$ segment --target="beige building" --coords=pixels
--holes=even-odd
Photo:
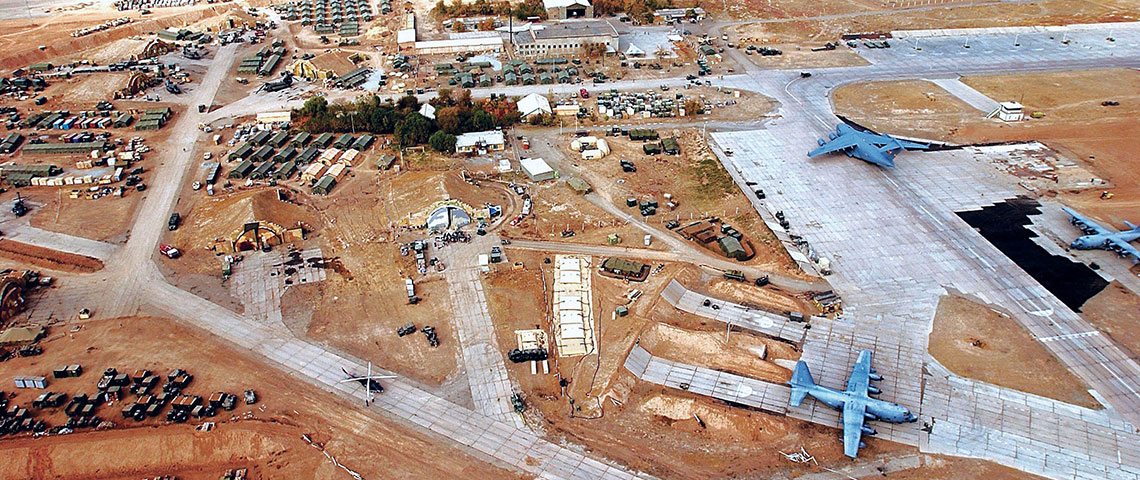
[[[543,5],[547,12],[549,20],[558,20],[572,18],[590,18],[594,16],[594,10],[589,0],[543,0]]]
[[[328,52],[309,59],[302,59],[294,61],[289,69],[293,75],[313,81],[321,81],[339,78],[351,72],[357,68],[355,63],[351,60],[352,55],[344,52]]]
[[[553,55],[571,55],[580,53],[590,44],[604,44],[609,52],[617,52],[619,47],[617,29],[607,20],[588,20],[557,23],[546,26],[540,29],[528,29],[514,34],[513,44],[516,55],[527,57],[533,57]]]

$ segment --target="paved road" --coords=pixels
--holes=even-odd
[[[593,245],[546,241],[512,240],[511,248],[560,253],[581,254],[597,256],[616,256],[635,259],[692,263],[718,270],[733,269],[741,270],[751,279],[767,274],[772,284],[782,289],[793,292],[823,291],[830,290],[830,286],[822,280],[804,280],[771,273],[763,269],[749,266],[743,266],[709,256],[694,257],[677,251],[664,251],[606,245]]]
[[[20,242],[32,244],[64,252],[91,257],[104,261],[108,260],[116,250],[117,246],[113,244],[41,229],[30,225],[26,221],[10,226],[5,226],[4,238]]]
[[[506,368],[503,353],[514,345],[499,345],[483,290],[477,256],[489,253],[492,246],[500,244],[496,236],[477,236],[468,244],[453,244],[438,251],[438,255],[447,267],[444,276],[449,286],[454,324],[460,341],[466,377],[469,383],[476,411],[501,421],[509,422],[519,429],[527,428],[520,416],[514,412],[510,399],[515,390]]]
[[[827,99],[836,86],[856,81],[910,78],[955,78],[959,75],[1132,67],[1140,66],[1140,31],[1134,27],[1113,26],[1116,42],[1106,42],[1103,29],[1065,31],[1072,45],[1060,45],[1061,32],[1028,33],[998,34],[971,37],[967,50],[961,37],[924,37],[921,51],[906,47],[864,53],[875,63],[871,66],[824,69],[805,80],[788,71],[782,79],[773,72],[724,79],[738,89],[753,85],[780,101],[782,117],[756,133],[713,134],[716,143],[737,153],[721,160],[741,177],[778,192],[756,206],[786,211],[796,231],[820,251],[837,259],[831,282],[846,301],[845,322],[812,325],[802,355],[822,384],[841,385],[859,348],[876,350],[876,368],[886,376],[883,397],[920,411],[923,420],[935,423],[929,435],[910,426],[878,426],[881,436],[941,453],[979,457],[1050,477],[1140,478],[1140,452],[1137,447],[1136,425],[1140,424],[1140,365],[1063,304],[954,214],[1024,193],[1013,178],[989,168],[985,149],[900,156],[897,169],[883,170],[840,156],[809,160],[803,155],[838,122]],[[1001,307],[1109,403],[1109,410],[1096,412],[957,377],[947,372],[923,375],[921,371],[939,371],[926,354],[926,339],[939,295],[961,293]],[[789,415],[837,426],[837,414],[814,403],[789,411]],[[843,185],[842,190],[820,189],[821,185]]]
[[[861,300],[849,306],[852,317],[879,327],[872,336],[854,331],[852,322],[822,322],[805,342],[804,357],[820,369],[821,382],[838,385],[853,351],[867,344],[888,360],[879,371],[896,374],[884,390],[912,406],[924,380],[933,396],[922,400],[923,408],[940,419],[929,439],[910,430],[886,431],[886,437],[952,454],[982,457],[1053,477],[1090,476],[1140,478],[1140,456],[1134,425],[1116,414],[1134,415],[1139,377],[1134,361],[1116,359],[1120,350],[1110,343],[1087,344],[1103,337],[1068,337],[1088,327],[1062,310],[1041,318],[1015,317],[1041,338],[1050,338],[1046,346],[1110,400],[1115,409],[1096,413],[948,375],[918,377],[926,361],[924,336],[929,326],[929,304],[920,313],[899,311],[901,297],[936,293],[943,287],[918,281],[925,272],[902,263],[871,290],[861,277],[840,275],[841,292]],[[1131,67],[1140,66],[1137,34],[1113,27],[1116,44],[1104,45],[1104,31],[1089,30],[1068,48],[1044,35],[1022,35],[1019,48],[1004,35],[970,41],[974,49],[963,54],[956,38],[926,40],[922,51],[867,52],[873,66],[824,69],[807,81],[790,71],[757,71],[722,79],[721,85],[762,92],[780,101],[783,118],[770,122],[768,135],[781,135],[768,157],[740,153],[756,146],[742,143],[730,168],[756,168],[776,154],[785,160],[802,157],[802,148],[787,145],[826,132],[836,121],[825,98],[838,85],[853,81],[975,74]],[[142,307],[169,313],[266,357],[300,377],[348,396],[353,388],[339,383],[339,366],[362,366],[360,360],[334,354],[297,338],[282,326],[260,323],[168,284],[153,262],[154,251],[193,157],[192,147],[199,135],[195,127],[204,116],[189,110],[174,123],[171,156],[160,165],[127,243],[109,258],[107,270],[78,279],[71,291],[84,292],[100,318],[138,313]],[[397,419],[424,427],[494,461],[545,477],[629,478],[630,473],[550,443],[506,423],[465,409],[396,379],[374,407]],[[833,184],[854,184],[871,195],[902,195],[887,213],[899,211],[907,219],[919,219],[923,234],[941,245],[970,237],[961,230],[943,231],[955,220],[945,212],[923,211],[928,195],[907,183],[938,189],[918,176],[900,178],[842,158],[816,165],[815,173],[828,173],[827,165],[843,166]],[[969,285],[1002,304],[1011,295],[1035,294],[1034,298],[1008,303],[1026,312],[1051,300],[1026,282],[992,247],[974,244],[980,250],[962,254],[971,274],[993,261],[1005,270],[988,269],[989,275]],[[832,241],[832,248],[851,248],[847,263],[858,264],[896,266],[897,256],[873,243],[850,241],[859,234]],[[235,46],[222,47],[189,105],[209,103],[233,62]],[[644,88],[684,81],[626,81],[609,87]],[[496,93],[516,94],[550,90],[551,86],[496,88]],[[794,413],[824,423],[835,421],[820,411]],[[1115,378],[1090,373],[1097,369],[1132,372]],[[829,208],[820,202],[788,206],[791,213],[796,208]],[[717,137],[722,144],[755,136]],[[920,170],[910,164],[898,170],[904,176]],[[1024,430],[1015,412],[1026,410]],[[813,185],[823,177],[810,177],[801,185]],[[1001,284],[1010,274],[1017,285]],[[1042,433],[1033,428],[1065,427]],[[781,173],[803,176],[792,168]],[[939,255],[928,267],[946,260]],[[671,245],[687,255],[692,250]],[[556,91],[577,86],[553,86]]]
[[[108,267],[95,274],[75,278],[67,288],[65,295],[81,295],[99,319],[137,314],[141,311],[160,311],[204,329],[227,341],[261,355],[301,379],[351,398],[359,398],[359,387],[341,383],[342,367],[360,371],[365,368],[362,360],[335,353],[296,337],[269,312],[261,311],[239,314],[174,286],[167,282],[154,263],[153,256],[169,215],[175,208],[185,174],[193,164],[193,146],[200,134],[196,125],[206,116],[188,110],[172,127],[170,157],[159,165],[132,229],[130,239],[109,258]],[[462,407],[423,390],[404,379],[385,381],[387,389],[373,405],[374,409],[415,429],[454,442],[466,451],[494,463],[545,478],[650,478],[643,475],[549,442],[499,415],[491,416]],[[232,66],[236,45],[221,48],[189,105],[211,103],[219,85]],[[255,292],[247,292],[253,297],[261,297]]]

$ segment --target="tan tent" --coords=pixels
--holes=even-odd
[[[43,337],[45,333],[45,330],[42,326],[34,325],[23,327],[15,327],[9,328],[0,333],[0,345],[14,345],[32,343]]]

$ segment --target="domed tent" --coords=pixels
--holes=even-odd
[[[458,229],[471,223],[471,218],[468,213],[458,206],[450,205],[443,205],[432,211],[428,218],[427,225],[429,230],[433,232]]]

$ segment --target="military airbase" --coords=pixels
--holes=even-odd
[[[1135,135],[1140,105],[1140,11],[1132,2],[1112,0],[870,2],[779,0],[656,4],[559,0],[473,2],[244,1],[0,2],[0,394],[0,478],[908,478],[1140,478],[1140,242]]]

